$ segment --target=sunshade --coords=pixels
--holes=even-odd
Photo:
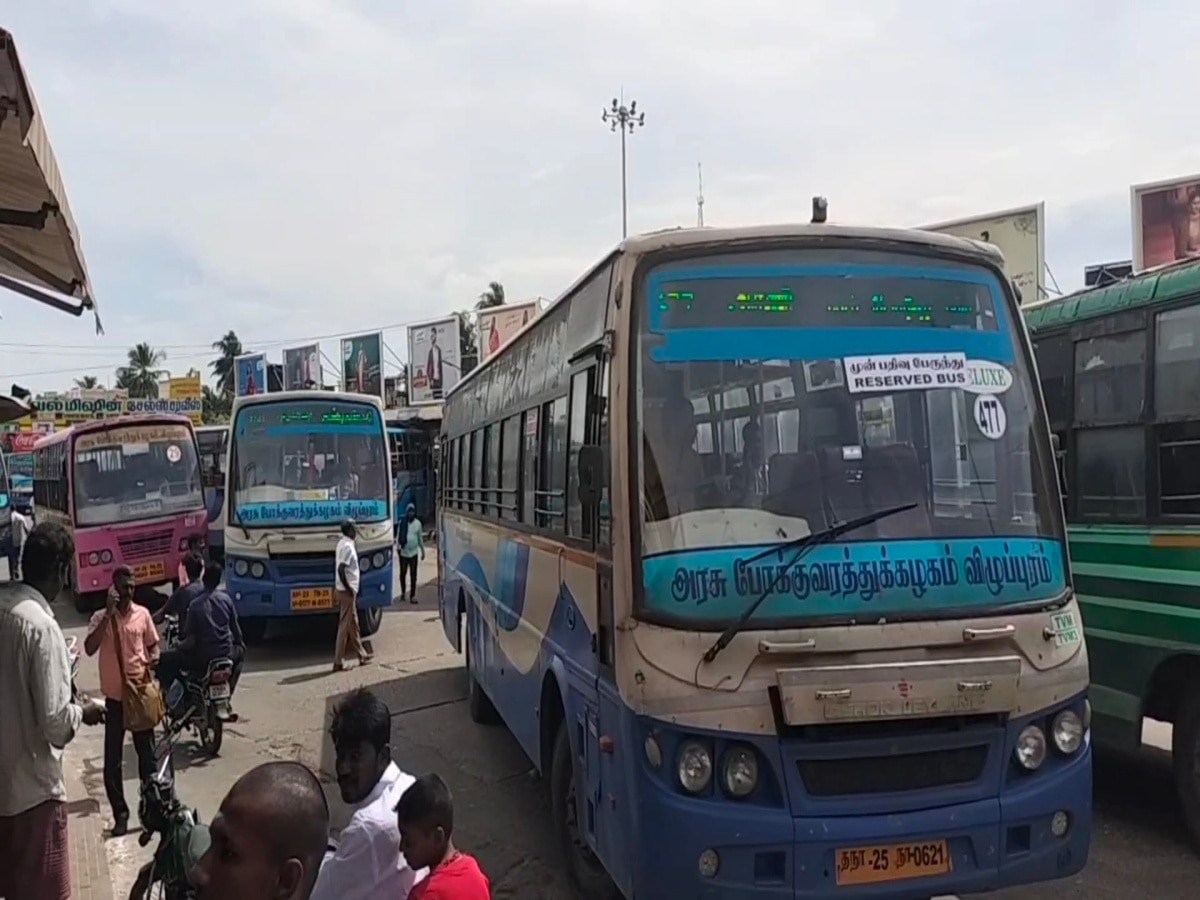
[[[79,240],[78,229],[71,214],[62,178],[25,72],[20,63],[12,34],[0,27],[0,286],[77,316],[90,309],[96,317],[97,333],[101,327]]]
[[[8,423],[29,416],[32,412],[31,407],[27,401],[8,395],[0,394],[0,423]]]

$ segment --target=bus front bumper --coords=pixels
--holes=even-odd
[[[637,896],[705,898],[709,900],[749,900],[755,898],[857,898],[902,900],[981,892],[1070,876],[1082,870],[1088,859],[1092,821],[1091,749],[1089,744],[1071,763],[998,797],[906,813],[794,819],[786,810],[725,803],[701,803],[643,781],[639,825],[647,851],[639,856],[634,876]],[[943,874],[874,883],[838,885],[835,862],[837,849],[891,846],[943,840],[948,844],[952,869]],[[1060,838],[1051,833],[1051,821],[1059,810],[1067,813],[1070,829]],[[715,874],[701,873],[706,865],[711,873],[714,852],[717,862]]]
[[[333,592],[333,576],[301,582],[279,582],[264,578],[240,576],[226,568],[226,589],[234,601],[239,617],[284,617],[296,615],[318,615],[336,612],[336,602]],[[391,561],[384,566],[361,574],[357,608],[361,610],[391,606],[395,571]],[[315,596],[314,590],[322,593]]]

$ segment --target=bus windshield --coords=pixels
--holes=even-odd
[[[191,430],[186,425],[171,423],[148,423],[88,432],[78,436],[74,443],[74,490],[76,522],[81,526],[108,525],[203,509],[204,502],[197,456]]]
[[[223,489],[228,436],[228,428],[218,428],[216,429],[205,429],[197,432],[197,441],[199,448],[203,487]]]
[[[644,610],[686,621],[727,622],[766,592],[754,622],[858,621],[935,615],[1058,598],[1066,588],[1061,514],[1043,421],[1014,310],[998,278],[988,269],[928,258],[871,251],[773,251],[673,262],[651,270],[644,282],[639,314],[639,393]],[[793,559],[790,551],[753,558],[777,545],[864,515],[908,503],[913,506]]]
[[[387,470],[387,445],[381,418],[375,406],[349,401],[282,400],[242,407],[234,421],[230,454],[231,522],[246,529],[302,525],[333,525],[350,516],[361,524],[389,520]]]

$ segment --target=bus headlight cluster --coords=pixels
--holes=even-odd
[[[711,752],[703,745],[692,740],[683,744],[680,750],[678,760],[678,775],[680,783],[689,793],[698,794],[706,791],[712,781],[713,767]]]
[[[754,750],[747,746],[735,745],[725,753],[722,773],[725,791],[732,797],[740,799],[750,795],[757,786],[759,777],[759,768],[757,756]]]
[[[91,566],[96,566],[102,564],[110,564],[113,560],[113,555],[111,551],[107,549],[99,552],[94,551],[88,554],[87,559],[87,564]]]
[[[1029,725],[1021,731],[1018,737],[1014,751],[1015,758],[1022,767],[1029,771],[1037,770],[1044,763],[1047,752],[1046,738],[1042,728],[1037,725]]]
[[[232,568],[235,574],[241,577],[250,576],[257,579],[261,579],[265,577],[267,573],[265,565],[262,561],[257,561],[250,562],[243,559],[237,559],[232,564]]]
[[[380,550],[370,555],[364,554],[360,559],[360,567],[361,571],[366,572],[373,569],[377,570],[383,568],[389,560],[389,555],[387,551]]]
[[[1073,754],[1082,746],[1085,730],[1082,720],[1074,711],[1068,709],[1062,711],[1056,715],[1052,723],[1051,734],[1054,745],[1059,752],[1065,755]]]

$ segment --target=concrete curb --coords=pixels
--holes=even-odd
[[[68,824],[72,893],[73,900],[114,900],[111,878],[104,841],[105,822],[98,801],[90,796],[81,778],[82,762],[77,759],[78,751],[73,752],[69,746],[63,760],[68,801]]]

